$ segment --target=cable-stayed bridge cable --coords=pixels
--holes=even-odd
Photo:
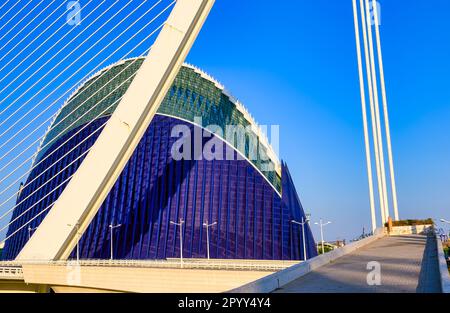
[[[159,26],[135,47],[128,53],[123,56],[122,58],[124,58],[147,40],[153,36],[156,32],[159,29],[164,25],[162,24]],[[33,156],[32,156],[26,160],[21,164],[12,172],[8,174],[8,176],[0,180],[1,184],[4,180],[6,178],[19,168],[20,168],[33,158]],[[45,137],[45,133],[44,135],[40,137],[25,149],[25,150],[29,150],[31,148],[35,146],[33,145],[40,141]],[[90,81],[88,87],[93,84],[102,77],[103,73],[92,81]],[[51,141],[47,143],[40,149],[43,149],[48,146],[53,142]],[[76,99],[75,98],[80,96],[84,91],[80,92],[82,93],[77,93],[72,100]],[[57,111],[52,117],[53,120],[58,113]],[[132,65],[133,64],[129,64],[122,72]],[[146,51],[148,52],[150,49]],[[96,94],[98,91],[94,93]],[[18,156],[16,156],[17,160]],[[135,61],[131,62],[134,63]],[[53,124],[52,127],[54,126]]]
[[[22,11],[32,2],[30,0],[27,5],[24,6],[26,7],[22,7],[22,9],[18,12],[4,24],[3,25],[0,29],[0,30],[4,28],[10,22]],[[4,14],[0,17],[0,20],[2,20],[4,16],[5,16],[16,6],[20,3],[21,3],[21,0],[19,0]]]
[[[117,24],[106,34],[102,38],[96,42],[96,44],[85,51],[79,56],[68,66],[48,83],[42,88],[31,98],[24,103],[9,116],[4,120],[0,123],[0,127],[5,123],[11,118],[33,99],[53,82],[62,75],[62,74],[79,60],[97,44],[115,29],[119,25]],[[71,78],[81,71],[83,68],[98,56],[111,45],[115,41],[111,41],[104,47],[86,62],[83,66],[79,68],[73,73],[62,83],[54,89],[56,90],[64,84]],[[20,118],[12,125],[6,130],[0,134],[0,138],[19,122],[39,105],[42,101],[36,105]],[[144,16],[142,16],[136,20],[117,36],[116,35],[116,39],[120,38],[127,31],[139,21]],[[30,87],[28,88],[26,92],[30,90],[47,76],[50,73],[48,73],[42,77]],[[161,13],[149,22],[145,27],[146,27],[155,21],[162,13]],[[57,65],[53,67],[51,71],[63,62],[61,60]],[[46,99],[56,91],[52,91],[45,99]],[[122,21],[128,18],[130,14],[122,20]],[[150,12],[153,7],[146,12],[146,13]],[[11,104],[17,102],[18,98]],[[133,38],[137,35],[135,34],[131,37]],[[167,10],[171,5],[165,8]],[[141,29],[137,34],[143,30]],[[64,60],[68,58],[67,55]],[[23,96],[22,94],[19,98]]]
[[[33,22],[49,8],[56,0],[54,0],[48,4],[44,9],[42,9],[40,13],[34,16],[32,20],[28,22],[25,26],[22,27],[20,31],[16,32],[14,36],[7,41],[1,48],[0,46],[0,51],[18,36]],[[27,34],[27,35],[22,37],[23,40],[27,39],[26,38],[30,33],[29,31]],[[0,38],[1,41],[8,33],[4,35]],[[33,12],[31,11],[30,11],[27,16]],[[44,1],[46,0],[42,0],[41,3]],[[24,16],[21,21],[25,18]],[[11,31],[10,29],[9,33]]]
[[[66,13],[65,11],[64,13],[57,17],[50,25],[46,27],[46,29],[40,32],[38,36],[35,36],[32,41],[27,44],[21,51],[17,53],[1,68],[0,67],[0,72],[5,68],[12,62],[17,58],[29,47],[42,36],[46,35],[45,34],[60,18],[65,17]],[[0,58],[0,62],[5,58],[19,45],[25,40],[39,27],[53,15],[56,11],[66,4],[64,2],[59,6],[43,20],[31,31],[25,36],[12,48],[5,54]],[[42,43],[26,57],[26,59],[30,58],[46,41]],[[53,32],[51,36],[47,37],[47,41],[51,39],[63,26],[62,26],[55,32]],[[73,2],[69,8],[69,9],[76,5],[79,0]]]
[[[24,115],[23,115],[11,126],[4,132],[0,134],[0,138],[1,137],[15,125],[23,119],[33,110],[41,103],[43,102],[43,100],[37,105],[36,105],[28,112]],[[34,132],[34,131],[30,134],[28,134],[26,138],[25,138],[17,144],[6,153],[0,157],[0,161],[6,156],[10,154],[12,150],[13,150],[17,147]],[[148,36],[143,40],[145,40],[154,35],[163,25],[164,24],[162,24]],[[135,37],[142,29],[140,31],[136,33],[128,39],[126,43]],[[38,127],[40,127],[53,118],[54,117],[51,117],[48,119],[43,123]],[[46,111],[50,107],[46,107],[48,108],[41,112],[38,116],[42,115],[42,113]],[[156,18],[147,23],[147,24],[151,24]],[[34,120],[30,121],[26,126],[30,125]],[[12,137],[16,137],[19,133],[15,133]],[[6,141],[6,143],[11,142],[11,138]],[[49,97],[48,95],[44,100]],[[23,131],[24,127],[20,130]],[[0,173],[3,169],[3,167],[0,171]],[[4,146],[0,146],[0,148],[2,147]]]

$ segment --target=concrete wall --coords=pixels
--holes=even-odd
[[[232,293],[268,293],[299,278],[320,267],[330,263],[340,257],[350,253],[385,236],[384,230],[380,228],[376,230],[374,235],[353,243],[346,245],[346,246],[321,255],[267,276],[237,288],[228,291]]]
[[[74,265],[68,266],[37,264],[23,264],[23,270],[25,283],[50,286],[56,292],[144,292],[167,293],[220,293],[253,281],[265,276],[270,272],[243,270],[219,270],[197,269],[174,269],[135,267],[80,266]]]
[[[447,266],[442,243],[438,235],[436,235],[436,239],[438,256],[439,268],[441,280],[441,284],[442,292],[445,293],[450,293],[450,275]]]
[[[400,235],[419,234],[423,234],[428,231],[432,229],[432,225],[417,225],[415,226],[394,226],[392,230],[389,234],[390,235]]]

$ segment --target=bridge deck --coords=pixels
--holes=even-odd
[[[4,261],[0,261],[0,279],[12,276],[22,275],[21,267],[25,264],[40,265],[69,266],[79,265],[86,267],[125,267],[148,268],[172,268],[176,269],[181,268],[180,259],[171,258],[166,260],[116,260],[94,259],[83,259],[76,263],[76,260],[64,261],[34,261],[28,262]],[[278,271],[299,263],[300,261],[263,260],[223,259],[197,259],[185,258],[183,262],[183,268],[188,269],[204,269],[227,270],[267,271],[270,272]]]
[[[60,261],[0,262],[0,291],[33,291],[48,290],[49,286],[56,292],[100,292],[108,291],[141,292],[225,292],[291,266],[299,262],[268,260],[252,260],[184,259],[183,269],[179,259],[170,259],[166,260],[100,260]],[[40,290],[38,286],[43,286]]]
[[[319,292],[319,293],[336,292],[348,293],[357,292],[441,292],[439,282],[439,272],[437,260],[437,253],[434,238],[418,235],[409,235],[407,236],[398,236],[386,237],[364,247],[348,255],[342,257],[330,264],[322,267],[282,287],[276,292],[296,293]],[[367,276],[370,271],[365,268],[370,261],[378,261],[381,266],[381,286],[368,286],[367,281]]]

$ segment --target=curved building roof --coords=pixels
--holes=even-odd
[[[184,64],[180,70],[158,111],[157,114],[166,115],[184,120],[205,128],[210,125],[219,125],[224,131],[227,125],[240,125],[245,127],[249,126],[258,141],[259,152],[257,158],[249,161],[256,167],[278,192],[281,192],[281,165],[266,136],[245,107],[225,89],[223,85],[203,71],[189,64]],[[118,62],[103,69],[85,80],[72,94],[60,109],[42,141],[38,150],[35,162],[40,159],[45,153],[57,140],[70,131],[100,117],[111,115],[128,88],[135,74],[145,58],[133,58]],[[243,145],[236,142],[230,142],[223,138],[222,139],[241,153],[247,159],[251,152],[248,144]],[[198,125],[198,117],[201,117],[201,125]]]

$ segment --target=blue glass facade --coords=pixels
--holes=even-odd
[[[282,163],[280,185],[276,185],[258,169],[254,162],[236,158],[237,150],[233,149],[235,156],[232,160],[207,160],[191,155],[191,160],[173,160],[171,149],[177,138],[171,136],[171,131],[175,125],[184,125],[194,131],[197,126],[187,120],[161,113],[156,115],[129,161],[92,222],[80,240],[81,258],[110,258],[110,223],[123,225],[114,230],[114,256],[118,259],[161,259],[180,256],[179,228],[169,222],[184,219],[183,232],[183,257],[206,257],[206,235],[203,223],[207,220],[218,224],[210,228],[210,250],[212,258],[233,258],[290,260],[303,259],[301,226],[291,223],[292,219],[299,220],[305,215],[286,164]],[[17,201],[8,235],[13,233],[32,218],[41,213],[29,226],[36,228],[46,215],[45,208],[58,198],[67,183],[66,179],[75,172],[85,156],[85,152],[93,145],[100,131],[96,131],[110,116],[106,115],[96,119],[86,127],[86,122],[55,138],[54,143],[41,153],[39,160],[43,160],[31,173]],[[3,259],[14,259],[28,239],[28,226],[19,231],[6,242],[3,254]],[[317,254],[313,237],[310,228],[305,226],[307,256],[311,257]],[[215,136],[202,139],[204,145]],[[229,146],[223,145],[225,155]],[[84,139],[95,131],[94,136]],[[191,153],[196,153],[192,146]]]

